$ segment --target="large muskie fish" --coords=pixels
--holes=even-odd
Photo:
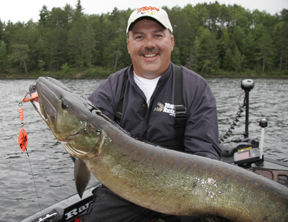
[[[138,205],[163,213],[175,215],[193,215],[198,216],[215,215],[235,221],[249,222],[264,221],[288,221],[288,188],[271,180],[241,168],[223,162],[202,157],[173,151],[134,139],[106,116],[90,102],[72,92],[60,82],[54,79],[41,77],[37,81],[35,89],[38,93],[38,99],[33,100],[33,104],[41,116],[50,128],[57,140],[61,142],[68,153],[76,159],[76,184],[78,184],[80,195],[84,190],[90,175],[87,169],[100,181],[111,190],[122,197]]]

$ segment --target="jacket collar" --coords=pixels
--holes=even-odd
[[[162,83],[166,82],[174,71],[174,64],[171,62],[167,70],[164,72],[159,80],[158,85],[162,85]],[[132,75],[134,75],[133,70],[134,70],[133,68],[133,64],[132,64],[128,67],[129,71],[128,69],[129,76],[128,77],[130,82],[132,86],[135,86],[136,84],[134,80],[134,76]]]

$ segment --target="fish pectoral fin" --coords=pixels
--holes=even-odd
[[[86,165],[84,161],[78,158],[76,158],[75,162],[74,171],[74,175],[76,188],[79,196],[82,198],[82,196],[89,182],[90,178],[90,172]]]

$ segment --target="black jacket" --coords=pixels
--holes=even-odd
[[[174,84],[175,80],[174,65],[172,62],[167,70],[161,77],[151,98],[151,105],[147,107],[145,95],[137,85],[134,80],[133,73],[133,65],[129,66],[128,79],[124,95],[122,115],[120,126],[136,137],[154,143],[170,140],[175,137],[175,132],[174,125],[175,121],[174,102]],[[184,138],[185,153],[186,152],[215,159],[221,159],[221,152],[219,148],[218,124],[215,98],[207,82],[200,76],[194,72],[182,66],[183,80],[183,95],[184,103],[187,109],[187,117]],[[126,68],[125,68],[113,74],[112,74],[105,80],[100,85],[88,98],[91,101],[106,115],[110,118],[114,119],[119,101]]]

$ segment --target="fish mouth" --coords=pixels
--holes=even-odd
[[[80,131],[72,135],[70,135],[61,141],[62,142],[66,142],[70,140],[72,140],[76,138],[81,135],[80,132]]]
[[[46,113],[42,113],[40,106],[38,95],[37,88],[36,90],[36,85],[30,85],[29,90],[30,98],[26,98],[24,99],[23,101],[27,100],[25,101],[29,101],[30,101],[36,110],[42,118],[44,121],[48,121],[48,117]],[[34,96],[32,95],[36,95]],[[37,98],[36,96],[37,95]]]
[[[37,81],[36,85],[30,85],[29,90],[30,96],[30,100],[36,110],[45,122],[49,125],[48,123],[51,119],[56,119],[57,115],[57,109],[54,105],[53,102],[59,102],[57,98],[57,95],[48,87],[50,86],[46,84],[46,82],[50,83],[48,78],[39,78]],[[45,80],[47,79],[48,81]],[[34,97],[32,96],[35,95]]]

